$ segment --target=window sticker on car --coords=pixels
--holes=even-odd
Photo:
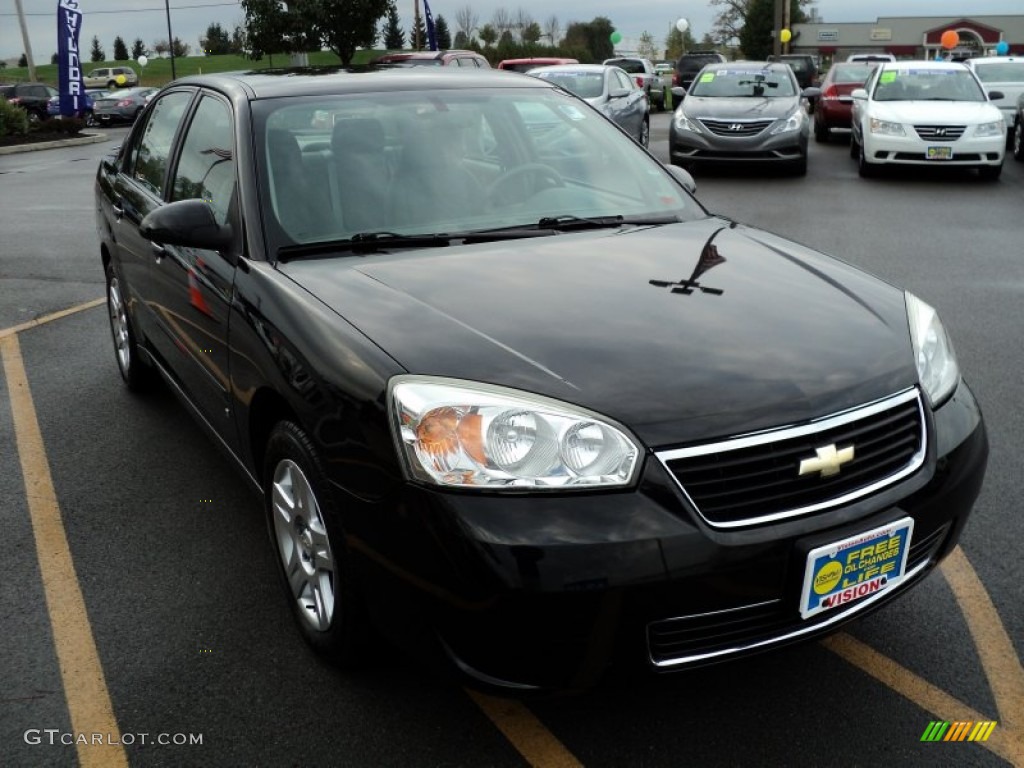
[[[701,75],[699,82],[704,83],[708,83],[713,82],[716,76],[714,72],[709,72]]]
[[[572,120],[576,121],[584,119],[584,116],[576,106],[572,105],[559,105],[559,110],[567,117]]]
[[[890,83],[895,81],[897,76],[897,72],[893,71],[887,71],[882,73],[879,78],[879,82],[884,83]]]

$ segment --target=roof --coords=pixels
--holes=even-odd
[[[370,70],[355,72],[337,68],[309,68],[220,73],[187,77],[174,81],[173,85],[204,85],[251,99],[388,91],[419,90],[426,88],[514,88],[551,86],[524,78],[510,78],[505,71],[481,68],[427,67]]]
[[[603,72],[610,68],[613,68],[613,65],[596,64],[562,64],[564,65],[545,66],[542,70],[546,73],[571,72]]]

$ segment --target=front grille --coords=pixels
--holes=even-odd
[[[648,624],[647,637],[650,658],[654,664],[666,667],[702,661],[784,641],[789,638],[812,632],[817,628],[834,623],[848,613],[859,611],[875,600],[853,602],[848,608],[835,611],[825,611],[806,621],[800,619],[798,612],[785,606],[782,600],[774,600],[715,612],[672,618]],[[934,559],[934,555],[946,538],[951,524],[947,523],[919,541],[912,541],[907,560],[905,580],[894,589],[898,590],[918,576]],[[883,592],[879,598],[888,596]]]
[[[928,141],[943,142],[949,142],[954,141],[961,137],[967,127],[962,125],[948,126],[922,125],[915,125],[914,128],[920,138]]]
[[[771,119],[765,120],[718,120],[707,118],[698,118],[699,122],[712,133],[716,135],[740,138],[746,138],[756,136],[762,132],[775,121]]]
[[[926,442],[924,410],[917,390],[908,390],[894,397],[805,425],[764,432],[715,443],[659,452],[658,456],[698,512],[711,525],[726,528],[747,526],[811,513],[844,504],[892,484],[916,471],[924,462]],[[802,462],[816,463],[829,446],[840,453],[852,445],[855,456],[828,476],[808,465],[806,474],[800,475]]]

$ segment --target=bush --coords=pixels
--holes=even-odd
[[[86,126],[83,119],[73,118],[51,119],[37,125],[37,130],[72,135],[78,134]]]
[[[0,136],[13,135],[23,135],[28,133],[29,124],[27,111],[19,106],[11,104],[4,98],[0,98]]]

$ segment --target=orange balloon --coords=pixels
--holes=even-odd
[[[957,32],[953,30],[948,30],[943,32],[940,39],[942,47],[948,50],[955,48],[959,43],[959,36]]]

